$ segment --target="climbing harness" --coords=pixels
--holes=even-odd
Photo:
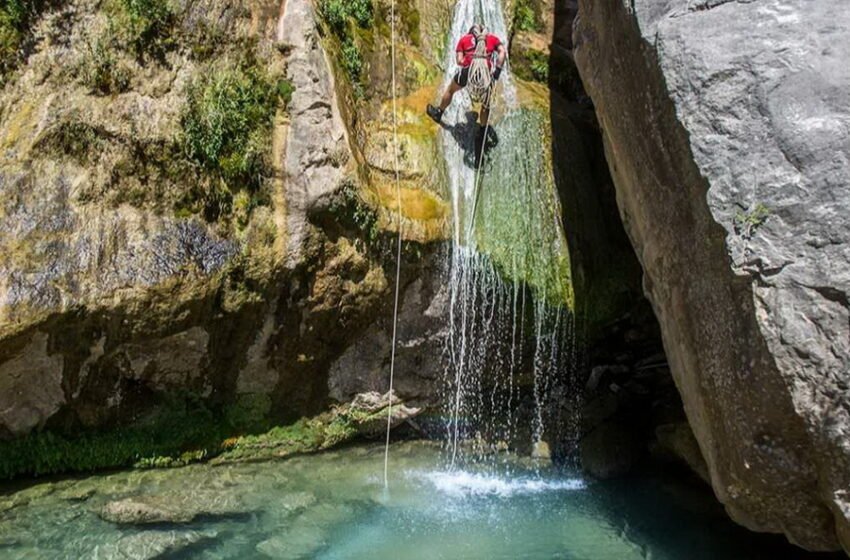
[[[398,149],[397,97],[396,92],[396,51],[395,47],[396,35],[396,1],[392,0],[390,16],[391,22],[392,107],[393,143],[393,153],[395,180],[396,199],[398,219],[397,255],[394,300],[392,338],[389,384],[387,410],[387,423],[384,462],[384,487],[388,489],[388,470],[390,435],[392,425],[392,409],[395,360],[397,341],[397,335],[402,244],[403,237],[402,232],[401,194]]]

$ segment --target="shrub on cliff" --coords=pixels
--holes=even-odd
[[[0,0],[0,85],[5,76],[20,63],[24,41],[33,19],[41,10],[44,4],[44,0]]]
[[[137,57],[142,59],[147,55],[161,60],[167,51],[174,47],[176,43],[172,35],[177,18],[176,14],[167,0],[110,0],[105,6],[111,22],[121,40],[134,50]]]
[[[319,12],[322,17],[336,34],[342,38],[348,34],[347,28],[349,21],[353,19],[358,24],[362,27],[368,27],[372,24],[373,13],[371,0],[321,0],[319,7]]]
[[[253,59],[236,66],[224,65],[197,76],[188,86],[186,107],[182,119],[182,133],[180,141],[188,158],[223,188],[211,188],[206,195],[205,211],[210,220],[229,210],[233,193],[244,189],[251,193],[257,193],[271,174],[270,156],[271,134],[274,116],[281,100],[285,101],[291,93],[291,86],[283,80],[278,81],[253,61]]]
[[[362,77],[363,59],[359,44],[354,32],[354,24],[364,29],[372,27],[374,14],[371,0],[321,0],[319,4],[319,15],[339,42],[342,67],[352,83],[356,97],[362,97],[363,93]]]

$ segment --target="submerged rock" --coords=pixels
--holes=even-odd
[[[195,491],[193,492],[140,496],[109,502],[100,510],[99,516],[106,521],[122,525],[175,524],[189,523],[200,517],[226,517],[248,513],[241,501],[231,494],[226,494],[215,492]]]
[[[214,531],[197,532],[193,531],[145,531],[139,533],[123,536],[114,543],[97,548],[95,553],[96,557],[112,560],[150,560],[162,558],[166,555],[177,554],[194,545],[198,545],[205,541],[213,541],[218,534]]]

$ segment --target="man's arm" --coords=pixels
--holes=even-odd
[[[507,57],[507,52],[505,48],[503,43],[500,43],[496,49],[497,55],[496,65],[493,71],[492,76],[493,80],[498,80],[500,76]]]
[[[504,65],[507,57],[507,51],[503,43],[500,43],[497,49],[497,57],[496,66],[501,69]]]
[[[461,66],[463,62],[465,56],[463,51],[459,50],[456,53],[456,65]]]

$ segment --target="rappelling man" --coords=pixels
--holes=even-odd
[[[500,76],[507,57],[507,51],[502,41],[495,35],[488,32],[483,25],[476,23],[469,29],[468,33],[460,38],[456,48],[456,59],[459,69],[444,93],[439,108],[429,104],[426,109],[427,114],[439,124],[444,112],[451,103],[454,96],[457,92],[467,87],[473,100],[481,102],[480,123],[481,127],[487,127],[490,114],[490,98],[493,87]],[[496,59],[494,68],[493,60],[494,55]]]

